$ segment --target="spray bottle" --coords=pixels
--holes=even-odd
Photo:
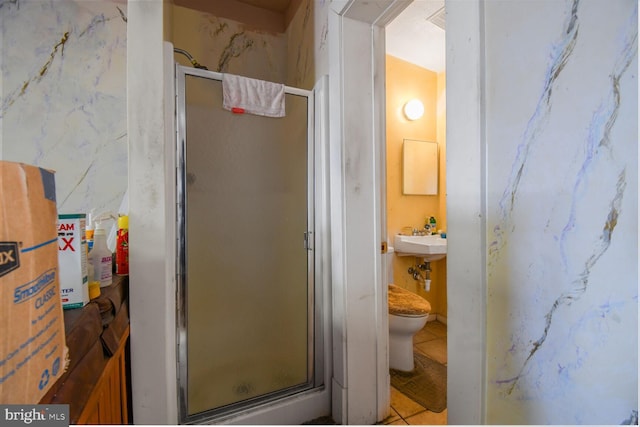
[[[129,259],[128,236],[128,215],[120,215],[117,220],[118,224],[118,228],[116,246],[116,274],[121,275],[128,275],[129,271]]]
[[[90,252],[93,247],[93,245],[94,239],[93,241],[94,231],[93,218],[95,215],[95,209],[92,209],[87,215],[86,219],[85,238],[86,236],[87,247]]]
[[[94,269],[94,280],[100,282],[100,287],[110,286],[112,283],[112,262],[113,254],[108,248],[106,240],[107,240],[106,233],[103,222],[110,219],[115,221],[116,219],[110,212],[99,216],[93,220],[95,228],[94,233],[94,244],[92,249],[89,253],[89,261],[92,265]]]

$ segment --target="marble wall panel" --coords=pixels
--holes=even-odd
[[[303,0],[299,8],[287,29],[287,78],[286,85],[311,90],[322,75],[328,74],[328,59],[327,45],[329,0]]]
[[[187,50],[199,63],[214,71],[230,73],[258,79],[283,83],[293,87],[312,89],[318,78],[328,73],[327,48],[326,43],[328,27],[328,0],[303,0],[288,27],[285,33],[274,33],[253,28],[246,24],[184,7],[173,6],[173,42],[175,47]],[[180,55],[176,55],[176,61],[188,65],[188,61]]]
[[[638,389],[638,166],[637,2],[631,0],[611,2],[581,0],[525,2],[486,2],[487,184],[487,272],[488,276],[487,317],[487,424],[619,424],[637,417]]]
[[[287,47],[285,34],[274,33],[253,29],[242,23],[184,7],[173,6],[173,41],[174,47],[187,50],[198,62],[213,71],[234,74],[257,79],[281,83],[285,83],[286,77],[286,65]],[[190,63],[181,56],[176,54],[176,60],[186,65]]]
[[[128,173],[126,115],[126,44],[127,4],[121,1],[33,0],[0,1],[2,97],[0,108],[2,160],[18,161],[56,170],[57,202],[59,212],[88,212],[92,210],[117,212],[127,208],[126,195]]]

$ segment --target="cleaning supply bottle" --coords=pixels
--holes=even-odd
[[[128,237],[128,215],[120,215],[118,218],[118,228],[116,244],[116,274],[121,275],[128,275],[129,269],[129,260]]]
[[[95,272],[93,267],[91,263],[88,263],[88,272],[89,282],[88,287],[89,291],[89,295],[90,301],[100,296],[100,282],[95,280]]]
[[[99,281],[101,287],[111,286],[112,282],[112,259],[113,255],[107,246],[106,239],[106,232],[103,226],[103,221],[110,218],[115,219],[112,215],[108,214],[94,219],[95,230],[94,231],[94,244],[92,249],[89,253],[89,261],[92,265],[94,269],[94,280]]]
[[[93,241],[94,231],[93,218],[94,214],[94,210],[90,210],[92,211],[87,215],[86,219],[85,236],[88,250],[90,251],[93,247],[94,239]]]
[[[436,220],[434,216],[431,216],[429,219],[431,234],[435,235],[436,233],[437,235],[437,227]]]

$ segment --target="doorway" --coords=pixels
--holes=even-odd
[[[415,230],[424,231],[424,226],[432,218],[436,220],[435,233],[445,232],[447,227],[446,202],[446,109],[445,38],[445,0],[420,0],[413,2],[385,26],[386,134],[386,218],[389,246],[393,246],[394,235],[411,233]],[[428,324],[414,336],[414,352],[417,357],[426,357],[441,367],[439,373],[446,372],[447,358],[447,290],[446,259],[430,262],[428,271],[421,270],[423,259],[392,254],[389,261],[393,267],[393,283],[429,301],[431,308]],[[432,406],[439,412],[432,411],[412,398],[391,383],[391,417],[388,422],[401,420],[410,424],[447,424],[447,410],[442,411],[442,404]],[[412,176],[407,176],[412,167],[418,167],[410,173],[431,172],[430,176],[414,176],[414,178],[436,180],[436,184],[424,190],[407,187]],[[415,159],[422,153],[409,150],[416,144],[435,147],[437,162],[431,165],[427,159]],[[403,109],[409,101],[419,102],[424,113],[418,117],[409,117]],[[438,384],[446,383],[446,379],[440,379]],[[438,394],[446,394],[446,387]]]

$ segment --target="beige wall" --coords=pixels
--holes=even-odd
[[[386,100],[387,195],[387,230],[389,238],[389,244],[393,246],[393,236],[407,226],[417,228],[424,226],[425,217],[436,216],[439,229],[446,230],[445,183],[445,154],[444,73],[438,74],[389,55],[386,55]],[[413,139],[439,142],[439,174],[438,195],[429,196],[411,195],[402,195],[402,157],[403,139]],[[415,281],[407,272],[408,268],[415,264],[416,259],[412,257],[399,257],[395,254],[393,263],[395,284],[419,294],[427,299],[432,305],[432,313],[447,316],[446,289],[446,260],[431,262],[431,288],[429,292],[424,291],[422,283]],[[403,105],[412,98],[419,98],[425,106],[425,112],[422,118],[411,122],[405,118],[402,112]]]

